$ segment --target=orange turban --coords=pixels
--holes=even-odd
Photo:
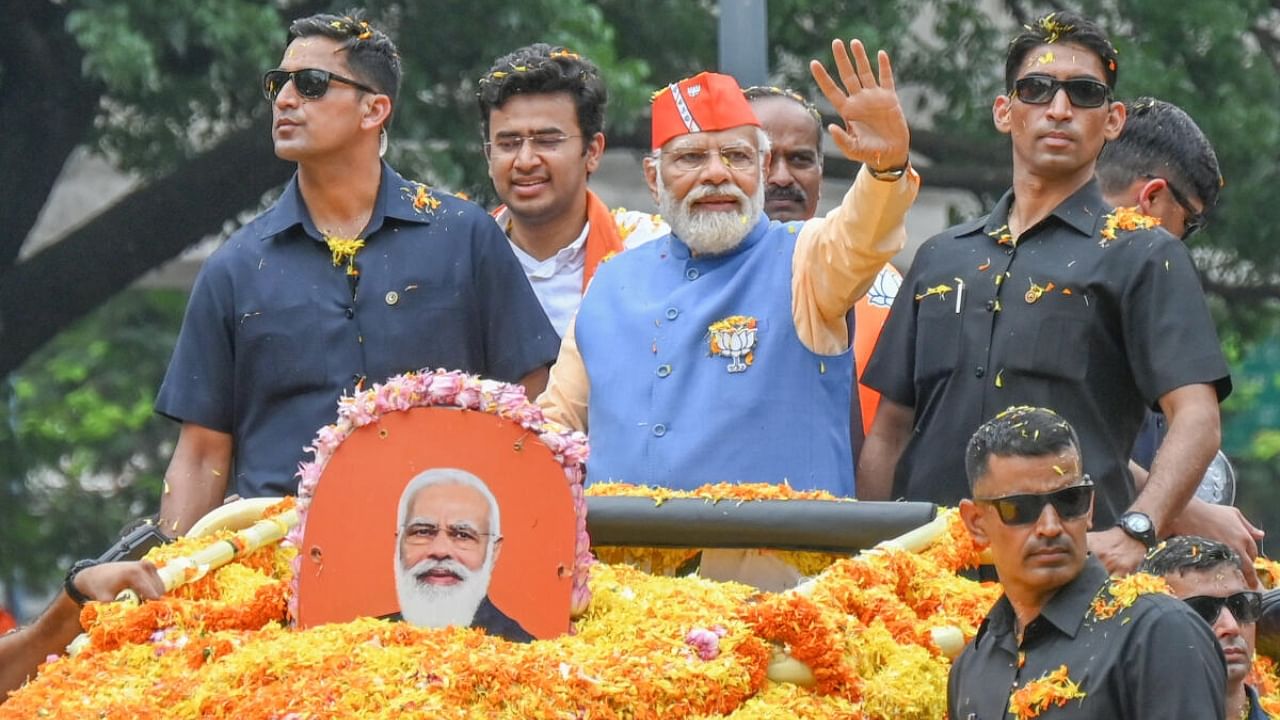
[[[735,79],[730,76],[707,71],[670,85],[656,93],[652,102],[652,149],[657,150],[672,138],[689,133],[723,130],[746,125],[760,127],[760,123]]]

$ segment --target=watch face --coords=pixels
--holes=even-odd
[[[1151,529],[1152,524],[1148,517],[1144,515],[1128,515],[1125,519],[1128,526],[1133,530],[1137,532],[1146,532]]]

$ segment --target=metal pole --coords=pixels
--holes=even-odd
[[[768,75],[767,0],[719,0],[719,26],[718,30],[719,70],[736,78],[742,87],[767,84]]]

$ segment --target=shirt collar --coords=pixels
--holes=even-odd
[[[728,257],[736,254],[759,242],[765,235],[770,225],[770,220],[762,211],[756,223],[738,246],[724,255],[701,257],[695,259],[700,260],[712,257]],[[677,259],[686,260],[692,257],[692,253],[689,247],[675,235],[674,229],[668,236],[673,256]]]
[[[381,164],[381,174],[379,190],[365,235],[371,235],[381,228],[386,217],[395,218],[399,220],[429,224],[434,208],[429,204],[417,206],[419,183],[407,181],[384,161]],[[277,235],[299,224],[312,239],[322,240],[322,235],[312,221],[300,193],[296,171],[278,201],[263,214],[259,238],[264,239]],[[434,199],[428,189],[425,196]]]
[[[1270,717],[1261,706],[1260,699],[1257,691],[1253,686],[1246,683],[1244,687],[1249,705],[1249,715],[1246,717],[1250,720],[1266,720]]]
[[[1111,209],[1103,198],[1096,177],[1083,185],[1074,193],[1063,201],[1049,215],[1084,236],[1092,236],[1099,220]],[[980,218],[961,225],[956,231],[959,236],[970,235],[980,231],[995,238],[1007,228],[1009,211],[1013,203],[1014,194],[1011,188],[1000,199],[986,218]]]
[[[1092,556],[1088,556],[1080,574],[1057,591],[1041,609],[1038,619],[1042,618],[1068,637],[1074,638],[1082,625],[1099,590],[1107,580],[1107,572],[1100,562]],[[1014,611],[1006,596],[1002,596],[984,622],[979,634],[989,630],[1000,635],[1013,633],[1014,628]]]
[[[538,260],[526,252],[511,240],[504,212],[495,218],[506,234],[511,248],[525,270],[530,276],[544,279],[556,274],[561,268],[580,269],[585,265],[585,250],[587,238],[590,232],[591,226],[589,220],[584,226],[578,237],[574,241],[545,260]]]

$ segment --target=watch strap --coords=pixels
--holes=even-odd
[[[82,571],[99,564],[97,560],[86,559],[79,561],[72,565],[65,578],[63,585],[64,590],[70,599],[72,599],[78,605],[82,607],[88,602],[93,600],[78,589],[74,582],[76,576]]]
[[[1150,549],[1156,545],[1157,540],[1154,523],[1149,516],[1144,513],[1136,511],[1130,511],[1121,515],[1120,519],[1117,525],[1127,534],[1142,543],[1146,548]],[[1146,531],[1140,531],[1130,527],[1129,518],[1140,518],[1145,521],[1146,527]]]
[[[872,167],[868,164],[866,167],[870,176],[877,180],[888,182],[896,181],[902,178],[906,173],[910,163],[904,163],[903,165],[884,169],[877,169]]]

